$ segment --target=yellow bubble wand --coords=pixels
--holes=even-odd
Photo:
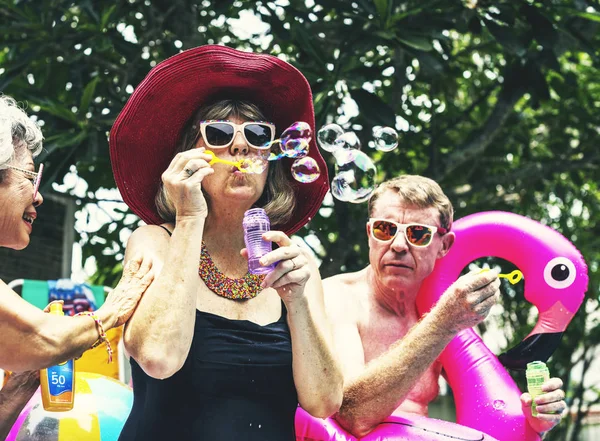
[[[510,283],[514,285],[519,282],[523,279],[523,275],[521,271],[519,270],[515,270],[508,274],[498,274],[498,277],[507,279]],[[481,269],[480,273],[486,272],[491,270],[487,269]]]
[[[242,159],[238,161],[232,161],[220,158],[215,155],[215,153],[207,149],[204,153],[205,153],[213,157],[209,162],[209,166],[215,163],[221,163],[226,165],[230,165],[236,167],[240,172],[247,173],[255,173],[259,174],[263,172],[266,168],[266,161],[261,158],[254,158],[252,159],[248,158]]]

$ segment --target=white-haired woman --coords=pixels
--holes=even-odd
[[[16,372],[10,376],[6,385],[0,392],[0,439],[4,439],[22,409],[39,385],[38,370],[81,355],[97,341],[103,331],[120,326],[130,317],[142,294],[153,279],[150,263],[135,257],[125,269],[122,279],[103,305],[95,312],[95,316],[61,317],[46,314],[25,301],[0,279],[0,368]],[[14,99],[7,96],[0,96],[0,246],[20,250],[28,246],[38,208],[44,201],[38,190],[41,177],[42,165],[37,172],[33,160],[42,150],[42,133],[37,126],[17,104]]]

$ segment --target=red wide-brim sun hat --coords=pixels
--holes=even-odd
[[[320,177],[311,183],[300,183],[291,176],[292,158],[282,159],[289,180],[295,191],[297,203],[290,221],[276,227],[289,235],[295,233],[314,216],[329,188],[327,166],[316,145],[315,121],[310,86],[302,73],[285,61],[270,55],[245,52],[219,45],[206,45],[182,52],[165,60],[153,68],[135,90],[114,123],[110,133],[110,154],[115,181],[125,202],[133,212],[148,224],[160,224],[164,222],[158,214],[155,200],[162,174],[167,168],[173,157],[182,131],[190,119],[201,106],[221,97],[246,100],[256,104],[277,129],[277,136],[297,120],[309,123],[313,133],[308,154],[319,164]]]

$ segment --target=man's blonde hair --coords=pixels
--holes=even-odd
[[[452,204],[439,185],[431,179],[417,175],[402,175],[402,176],[386,181],[379,185],[371,197],[368,204],[368,209],[369,217],[371,217],[377,200],[382,194],[388,191],[395,191],[405,203],[420,208],[428,208],[432,207],[438,210],[440,217],[440,226],[446,229],[450,230],[452,225],[454,212]]]
[[[194,148],[201,137],[200,122],[206,120],[222,120],[233,117],[253,121],[264,121],[266,118],[257,106],[247,101],[224,99],[205,106],[198,110],[183,132],[175,154]],[[286,224],[292,216],[296,203],[295,193],[285,173],[284,167],[281,161],[272,161],[269,166],[266,186],[262,195],[254,206],[264,208],[269,218],[273,227]],[[175,222],[175,207],[169,198],[161,180],[155,200],[158,213],[165,222]]]

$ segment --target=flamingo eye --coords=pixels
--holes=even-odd
[[[572,261],[565,257],[556,257],[547,263],[544,272],[544,281],[550,286],[557,289],[563,289],[572,285],[576,277],[576,268]]]

